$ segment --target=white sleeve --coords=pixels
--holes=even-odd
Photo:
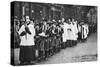
[[[77,26],[74,26],[73,29],[75,30],[72,30],[76,33],[78,33],[78,29]]]
[[[22,25],[18,32],[20,36],[20,34],[24,31],[24,25]]]
[[[30,26],[30,31],[32,34],[31,35],[35,36],[35,29],[33,25]]]
[[[76,28],[76,33],[80,32],[79,31],[77,27]]]

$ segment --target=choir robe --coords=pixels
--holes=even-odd
[[[63,42],[67,42],[65,41],[67,40],[69,35],[68,34],[68,30],[67,30],[69,27],[70,26],[66,23],[64,23],[63,28],[64,34],[63,32],[62,39],[63,37]]]
[[[34,60],[35,54],[35,50],[34,45],[35,45],[34,41],[35,31],[34,26],[31,24],[28,25],[29,30],[31,33],[32,34],[26,33],[25,35],[21,36],[20,37],[21,41],[20,46],[20,58],[19,58],[21,62],[29,62]],[[25,32],[25,26],[23,24],[18,32],[20,35],[24,30]]]
[[[77,24],[75,22],[74,25],[72,25],[71,29],[72,27],[72,40],[77,40],[78,36],[78,31]]]
[[[89,31],[88,26],[89,25],[86,24],[82,25],[82,39],[86,39],[88,35]]]

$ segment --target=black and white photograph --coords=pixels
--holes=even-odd
[[[87,62],[97,61],[98,59],[98,52],[97,50],[98,46],[97,42],[98,36],[97,37],[98,31],[98,7],[93,5],[88,5],[72,4],[68,4],[52,3],[34,2],[14,1],[10,3],[11,16],[10,19],[11,20],[10,25],[10,36],[11,46],[10,44],[11,58],[10,56],[11,65],[17,66],[32,65],[52,64],[70,63]]]

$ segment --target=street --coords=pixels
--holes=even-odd
[[[96,61],[97,59],[97,33],[95,33],[91,34],[88,38],[87,41],[78,43],[77,46],[71,47],[64,49],[63,49],[58,53],[57,53],[54,55],[48,58],[48,60],[40,62],[41,63],[35,63],[38,64],[55,64],[58,63],[56,64],[61,63],[78,62],[91,61]],[[19,64],[20,63],[19,58],[19,48],[14,50],[15,52],[14,51],[15,59],[15,64]]]
[[[94,33],[88,37],[87,41],[82,43],[78,43],[77,46],[71,48],[67,48],[62,50],[58,53],[51,57],[46,61],[39,63],[40,64],[54,64],[58,63],[56,64],[61,63],[75,62],[80,62],[84,61],[82,62],[87,61],[96,61],[97,59],[97,33]]]

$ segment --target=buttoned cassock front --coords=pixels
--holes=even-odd
[[[31,33],[32,34],[28,34],[28,32],[26,35],[22,36],[20,36],[21,40],[20,46],[21,45],[26,46],[30,46],[35,45],[34,40],[35,32],[34,25],[30,24],[29,23],[28,27]],[[18,32],[20,34],[24,31],[25,31],[25,26],[23,24]]]

